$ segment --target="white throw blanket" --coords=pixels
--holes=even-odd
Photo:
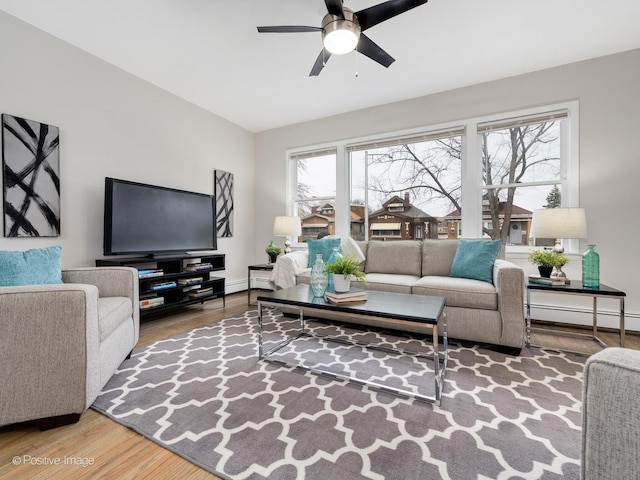
[[[311,270],[308,267],[308,250],[301,250],[289,253],[280,257],[274,265],[269,281],[270,286],[275,290],[283,289],[292,287],[296,285],[296,275],[306,270]]]
[[[292,287],[296,285],[296,275],[311,270],[308,266],[308,250],[299,250],[279,257],[273,268],[269,281],[270,286],[275,290],[283,289]],[[349,237],[341,237],[341,253],[345,256],[352,256],[356,258],[359,264],[364,261],[365,257],[357,243]],[[336,238],[333,235],[324,238]]]

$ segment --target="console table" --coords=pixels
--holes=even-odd
[[[213,276],[212,272],[225,270],[225,254],[186,255],[186,254],[152,258],[148,257],[120,257],[100,259],[95,260],[96,266],[126,266],[138,269],[139,273],[140,317],[164,313],[175,308],[219,298],[223,299],[223,306],[226,306],[225,291],[225,278]],[[192,267],[195,263],[204,264],[199,267]]]
[[[608,347],[597,335],[597,320],[598,322],[597,298],[602,298],[619,299],[619,339],[620,347],[624,347],[625,335],[624,315],[625,315],[624,305],[626,293],[606,285],[600,284],[599,288],[587,288],[583,287],[581,281],[572,281],[565,285],[544,285],[526,281],[526,346],[530,346],[530,332],[534,330],[547,333],[555,333],[572,336],[590,338],[603,347]],[[593,322],[591,334],[586,334],[562,332],[557,330],[533,328],[531,326],[531,303],[530,299],[532,291],[546,293],[589,296],[593,297]]]

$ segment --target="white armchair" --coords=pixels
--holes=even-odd
[[[91,405],[115,370],[130,353],[138,341],[139,333],[138,277],[136,269],[123,267],[105,267],[66,270],[62,272],[63,284],[0,287],[0,348],[2,359],[0,371],[0,426],[34,419],[42,430],[78,421],[82,413]]]

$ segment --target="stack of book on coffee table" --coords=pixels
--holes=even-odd
[[[325,296],[328,301],[333,304],[342,304],[346,303],[367,302],[367,294],[366,290],[353,288],[346,292],[340,292],[340,293],[330,290],[325,291]]]

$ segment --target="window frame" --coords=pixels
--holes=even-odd
[[[294,214],[294,205],[296,200],[297,183],[295,157],[306,152],[335,149],[336,161],[335,232],[339,236],[345,236],[350,234],[349,210],[351,185],[349,151],[361,145],[376,143],[383,144],[410,137],[438,135],[442,132],[463,130],[462,136],[461,223],[465,225],[463,238],[480,238],[482,234],[482,192],[485,187],[482,180],[482,164],[479,125],[502,122],[516,122],[520,119],[548,115],[558,111],[566,112],[566,118],[561,124],[560,131],[561,139],[560,144],[561,166],[560,181],[562,196],[562,207],[579,207],[579,100],[569,101],[541,106],[467,118],[461,120],[409,129],[340,140],[286,150],[285,155],[287,166],[287,214]],[[525,258],[532,247],[528,245],[515,246],[509,245],[506,250],[510,258]],[[564,240],[567,253],[577,253],[579,249],[579,240]],[[296,246],[303,247],[304,243]]]

